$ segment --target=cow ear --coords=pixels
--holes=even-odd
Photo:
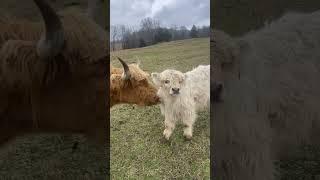
[[[224,32],[219,30],[213,30],[213,34],[211,39],[211,43],[210,43],[212,55],[214,61],[213,62],[215,66],[222,66],[226,65],[228,66],[233,64],[236,57],[238,56],[239,52],[239,47],[234,38],[231,37],[231,36]]]
[[[151,73],[152,80],[158,87],[160,84],[160,74],[158,73]]]
[[[185,73],[183,73],[182,80],[183,81],[185,81],[186,77],[187,79],[187,74]]]
[[[226,54],[225,54],[224,58],[221,59],[225,60],[221,62],[221,68],[226,69],[232,68],[236,66],[239,62],[239,59],[244,50],[247,49],[248,45],[248,43],[242,40],[237,41],[237,40],[230,39],[230,41],[225,51]]]

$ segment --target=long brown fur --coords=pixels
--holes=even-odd
[[[72,75],[79,76],[81,72],[77,70],[75,65],[82,65],[96,63],[102,60],[106,56],[108,48],[108,41],[106,33],[96,24],[86,16],[73,10],[63,11],[61,19],[63,24],[65,36],[65,47],[60,57],[56,57],[61,61],[56,61],[52,64],[39,62],[39,58],[36,53],[35,48],[36,43],[39,39],[44,28],[43,22],[35,23],[22,20],[18,23],[10,23],[6,17],[0,18],[0,23],[1,27],[0,34],[0,42],[3,47],[0,54],[1,67],[3,72],[4,80],[8,81],[11,84],[15,82],[21,82],[30,86],[32,81],[35,80],[42,83],[54,80],[58,73],[74,73]],[[58,63],[63,63],[69,67],[65,70],[69,72],[60,72],[59,65]],[[20,40],[18,41],[9,41],[11,40]],[[14,62],[9,65],[8,62]],[[47,81],[41,81],[45,79]]]
[[[123,69],[110,66],[110,101],[112,106],[116,104],[125,103],[143,105],[153,105],[159,103],[159,100],[156,94],[157,90],[153,84],[149,80],[149,74],[140,69],[140,67],[136,64],[130,64],[129,67],[131,75],[130,80],[126,81],[122,79]]]
[[[50,133],[81,133],[93,138],[93,140],[102,144],[106,143],[107,115],[108,100],[107,58],[109,54],[108,38],[107,33],[93,21],[83,14],[71,10],[60,13],[60,16],[63,26],[65,44],[60,54],[50,59],[40,60],[36,50],[36,46],[39,39],[44,30],[44,21],[34,22],[7,18],[3,16],[0,17],[0,123],[1,130],[0,133],[0,145],[18,135],[29,133],[37,133],[41,132]]]

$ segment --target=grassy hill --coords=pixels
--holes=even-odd
[[[116,105],[111,110],[111,173],[111,179],[144,179],[148,178],[165,179],[171,179],[175,178],[182,179],[209,179],[210,166],[209,153],[210,132],[209,127],[209,112],[204,112],[200,113],[194,128],[194,138],[190,141],[185,141],[183,137],[183,131],[181,123],[175,130],[169,142],[164,141],[162,134],[164,127],[164,117],[160,115],[160,110],[158,106],[144,107],[140,107],[133,105]],[[111,56],[120,56],[128,62],[136,62],[139,57],[142,69],[151,72],[160,72],[168,68],[174,68],[183,72],[188,71],[200,64],[209,64],[209,47],[209,38],[199,38],[193,39],[169,42],[143,48],[116,51],[111,53]],[[120,67],[120,65],[114,57],[112,57],[112,65]]]

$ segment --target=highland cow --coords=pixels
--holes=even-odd
[[[154,82],[157,86],[159,88],[157,93],[161,100],[161,112],[165,117],[165,129],[163,133],[164,136],[168,141],[175,128],[177,121],[181,120],[185,126],[183,135],[188,139],[191,139],[193,134],[193,126],[196,120],[196,112],[208,108],[210,100],[210,65],[202,66],[204,65],[200,65],[191,71],[185,73],[175,70],[169,69],[164,71],[160,73],[152,73],[152,77]]]
[[[222,179],[239,180],[259,179],[264,180],[275,179],[274,174],[273,159],[285,156],[289,150],[303,143],[318,144],[320,119],[319,109],[320,95],[320,86],[318,78],[320,74],[319,66],[320,50],[320,11],[308,14],[302,14],[288,13],[278,20],[257,31],[250,32],[242,37],[234,38],[219,30],[214,30],[211,45],[212,57],[214,69],[213,74],[213,80],[223,82],[222,102],[213,104],[212,108],[214,123],[212,123],[214,142],[213,146],[214,152],[212,160],[215,170],[212,175]]]
[[[123,103],[132,104],[136,104],[142,106],[147,106],[154,105],[159,103],[159,98],[156,93],[157,93],[157,89],[149,80],[150,75],[146,72],[140,69],[139,64],[133,64],[127,65],[122,59],[118,57],[118,61],[119,60],[124,68],[117,68],[111,67],[110,72],[110,103],[111,107],[114,105]]]
[[[108,93],[108,79],[107,58],[109,54],[107,34],[105,30],[86,15],[72,11],[61,12],[61,18],[45,0],[34,0],[42,15],[44,23],[39,23],[24,21],[11,22],[6,18],[0,18],[0,41],[1,45],[0,54],[0,73],[1,81],[0,90],[1,100],[0,121],[1,125],[0,142],[2,144],[16,136],[27,133],[80,133],[88,135],[96,141],[103,143],[107,141],[106,137],[108,105],[107,97]]]

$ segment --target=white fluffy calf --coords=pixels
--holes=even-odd
[[[170,69],[166,70],[161,73],[152,73],[152,78],[154,82],[158,87],[158,95],[161,99],[161,105],[160,103],[161,112],[165,117],[165,129],[163,133],[164,137],[168,140],[170,137],[175,127],[177,121],[181,120],[185,126],[184,131],[184,136],[189,140],[192,136],[193,130],[193,125],[196,119],[196,111],[203,110],[209,107],[210,99],[210,65],[200,65],[191,71],[185,73],[175,70]]]

